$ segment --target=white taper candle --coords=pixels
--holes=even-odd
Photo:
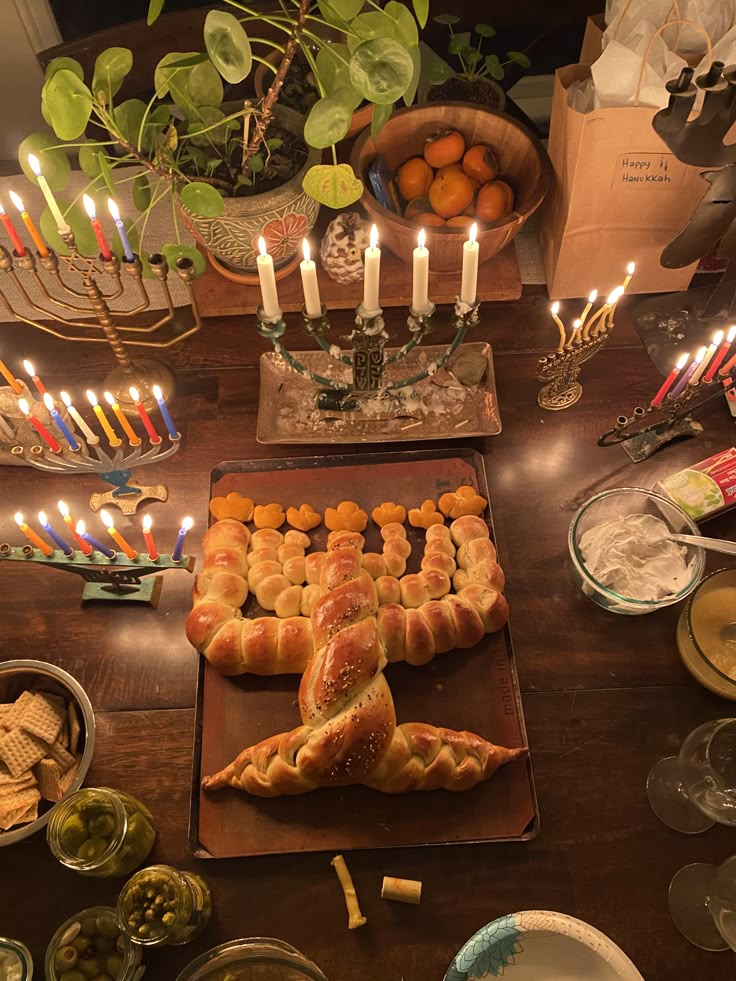
[[[412,310],[415,314],[424,315],[431,308],[428,294],[429,260],[429,252],[425,245],[426,239],[425,229],[421,229],[418,234],[418,245],[413,251]]]
[[[268,254],[264,237],[259,237],[259,254],[257,258],[257,267],[262,297],[262,305],[264,314],[267,320],[276,321],[281,318],[282,312],[279,302],[272,257]]]
[[[306,314],[311,318],[317,318],[321,316],[322,308],[318,282],[316,264],[311,258],[309,242],[304,238],[303,243],[303,252],[304,258],[300,266]]]
[[[477,284],[479,257],[479,247],[477,241],[477,224],[473,223],[469,230],[469,237],[463,246],[463,256],[460,301],[472,306],[475,302],[477,297]]]
[[[379,288],[380,282],[380,271],[381,251],[378,245],[378,231],[375,223],[370,229],[370,244],[364,254],[364,280],[363,303],[364,313],[368,316],[376,316],[380,310]]]

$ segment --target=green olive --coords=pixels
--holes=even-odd
[[[93,916],[83,917],[81,921],[81,933],[86,937],[90,938],[95,937],[98,933],[97,918]]]
[[[115,831],[115,820],[113,814],[101,814],[89,820],[89,831],[91,836],[108,837]]]
[[[109,955],[106,960],[106,964],[105,964],[108,974],[115,978],[121,973],[124,961],[122,956],[117,953]]]
[[[81,958],[77,964],[77,969],[83,974],[85,978],[91,979],[96,977],[100,971],[100,963],[97,957],[91,958]]]
[[[96,953],[99,955],[106,955],[112,952],[114,948],[114,939],[103,936],[101,936],[96,939],[95,944]]]
[[[99,916],[97,919],[97,926],[99,934],[103,937],[112,940],[116,940],[120,933],[120,929],[116,921],[111,916]]]
[[[82,973],[75,969],[67,971],[60,975],[60,981],[85,981],[85,977]]]
[[[87,937],[80,934],[73,940],[71,945],[75,948],[78,953],[84,953],[90,946],[90,941]]]
[[[87,823],[79,814],[73,813],[66,818],[61,827],[59,837],[62,848],[69,853],[76,854],[77,850],[84,841],[89,837],[89,833]]]
[[[57,972],[67,971],[73,969],[76,965],[78,957],[78,953],[74,946],[67,945],[58,949],[54,956],[54,967]]]
[[[107,973],[102,973],[95,977],[94,981],[113,981],[113,978]]]
[[[77,856],[84,861],[91,861],[99,858],[109,849],[109,843],[106,839],[98,837],[92,837],[83,842],[77,851]]]

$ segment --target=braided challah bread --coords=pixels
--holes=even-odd
[[[303,724],[292,731],[275,735],[244,751],[219,773],[203,778],[202,786],[206,791],[230,786],[263,797],[300,794],[321,786],[361,784],[389,793],[436,789],[465,790],[488,778],[500,765],[523,756],[527,750],[496,747],[474,734],[443,729],[419,722],[397,726],[391,693],[383,672],[388,660],[378,621],[379,604],[375,583],[362,566],[362,536],[345,530],[331,537],[320,580],[321,594],[310,615],[315,653],[305,668],[299,690],[299,706]]]

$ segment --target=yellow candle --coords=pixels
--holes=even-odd
[[[97,400],[96,395],[90,390],[86,390],[87,397],[100,424],[109,442],[111,447],[116,448],[122,445],[122,441],[118,437],[109,422]]]
[[[40,164],[37,157],[33,154],[28,154],[28,164],[36,176],[38,185],[44,196],[50,211],[56,222],[60,234],[65,234],[70,232],[70,228],[61,211],[46,180],[42,174]]]
[[[5,379],[11,387],[16,395],[22,395],[22,387],[18,381],[0,358],[0,373]]]
[[[22,514],[19,512],[15,514],[14,519],[20,530],[35,547],[37,548],[47,557],[51,556],[53,552],[53,548],[43,541],[38,534],[30,528],[23,518]]]
[[[22,199],[12,190],[9,193],[13,203],[20,213],[20,217],[27,229],[37,249],[40,256],[47,257],[49,252],[29,214],[25,209]]]
[[[601,322],[601,327],[605,332],[613,327],[613,321],[616,305],[624,293],[624,286],[619,286],[613,290],[607,299],[606,304],[608,311]]]
[[[115,400],[113,395],[109,392],[105,392],[104,397],[110,406],[115,416],[128,439],[131,446],[135,447],[141,445],[141,440],[136,434],[128,420],[122,411],[119,405]]]
[[[581,340],[588,339],[589,328],[586,325],[586,321],[593,304],[597,298],[597,290],[594,289],[589,295],[587,304],[584,308],[580,318],[582,331],[581,336]]]
[[[636,266],[634,262],[630,262],[627,266],[627,274],[625,278],[622,285],[622,290],[625,290],[628,286],[634,274]]]
[[[576,319],[573,323],[570,337],[565,346],[565,350],[570,350],[575,345],[579,345],[581,342],[581,332],[580,328],[582,323],[581,319]]]
[[[558,315],[560,307],[559,302],[554,302],[551,307],[551,313],[554,320],[558,327],[560,336],[560,341],[557,349],[557,353],[561,353],[563,352],[566,340],[566,334],[565,327]]]
[[[111,537],[125,554],[128,559],[132,561],[136,559],[138,554],[130,545],[126,540],[117,530],[114,526],[113,520],[111,516],[104,508],[100,513],[102,521]]]

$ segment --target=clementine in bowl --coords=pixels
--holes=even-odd
[[[436,178],[430,187],[428,195],[432,208],[437,214],[446,219],[459,215],[472,203],[474,196],[474,190],[469,178],[464,173],[451,171]]]
[[[426,140],[424,148],[424,158],[429,165],[434,168],[441,168],[461,160],[465,151],[465,139],[461,133],[453,130],[447,130],[430,137]]]
[[[403,164],[398,170],[396,177],[399,191],[403,198],[408,201],[426,194],[434,178],[432,169],[423,157],[412,157]]]
[[[463,172],[462,162],[458,161],[440,168],[436,172],[435,177],[439,177],[446,173],[456,172],[461,173]]]

